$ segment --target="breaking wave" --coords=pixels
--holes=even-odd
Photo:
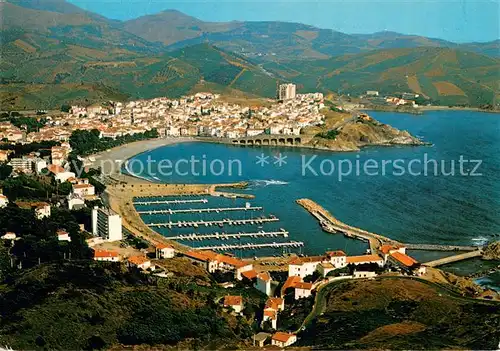
[[[256,187],[265,187],[271,185],[287,185],[290,183],[285,181],[276,180],[270,179],[272,180],[254,180],[250,182],[250,185]]]

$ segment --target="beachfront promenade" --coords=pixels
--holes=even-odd
[[[410,244],[402,243],[385,236],[367,231],[344,223],[337,219],[321,206],[309,199],[300,199],[296,202],[309,212],[319,221],[322,228],[325,232],[334,233],[343,233],[345,236],[369,242],[371,252],[374,253],[383,244],[402,245],[409,249],[418,250],[441,251],[471,251],[464,254],[463,253],[431,262],[435,266],[481,256],[481,252],[480,248],[471,246],[446,245],[432,244]]]

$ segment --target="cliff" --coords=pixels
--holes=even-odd
[[[325,113],[327,117],[325,125],[320,128],[316,127],[307,129],[305,132],[313,137],[305,145],[316,148],[338,151],[357,151],[362,148],[368,146],[414,145],[428,145],[408,132],[399,130],[389,125],[380,122],[365,114],[355,115],[345,113],[333,112]]]

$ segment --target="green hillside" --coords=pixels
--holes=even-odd
[[[301,84],[301,88],[307,91],[314,91],[318,90],[348,93],[357,95],[362,94],[369,90],[377,90],[384,94],[392,94],[404,92],[413,92],[425,95],[431,99],[437,104],[447,105],[464,104],[475,106],[485,104],[494,104],[498,91],[498,86],[500,67],[500,60],[496,58],[453,49],[433,48],[413,48],[409,49],[396,49],[375,51],[363,54],[346,56],[325,60],[292,62],[285,65],[274,63],[263,66],[277,72],[290,72],[289,79]]]
[[[179,97],[208,85],[215,91],[274,98],[276,82],[291,81],[299,84],[299,91],[329,91],[357,94],[373,89],[389,94],[412,91],[422,94],[443,105],[455,104],[478,105],[494,103],[498,86],[499,59],[492,57],[442,47],[450,44],[444,41],[388,32],[354,36],[301,24],[280,22],[232,22],[228,24],[207,23],[174,11],[168,11],[122,23],[83,10],[62,0],[44,2],[23,0],[0,3],[2,11],[0,77],[0,109],[16,109],[57,108],[63,103],[89,103],[112,99],[151,98],[159,96]],[[471,44],[470,49],[478,51],[482,44]],[[487,47],[490,52],[494,50],[497,42]],[[377,47],[386,47],[390,49],[373,51]],[[167,48],[164,43],[175,42]],[[307,60],[289,60],[296,57]],[[417,44],[427,46],[414,48]],[[404,48],[392,49],[395,45]]]

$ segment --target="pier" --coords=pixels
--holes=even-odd
[[[304,246],[304,243],[300,241],[291,241],[289,242],[285,242],[275,243],[277,242],[270,243],[266,243],[256,244],[252,243],[238,244],[227,244],[208,246],[196,247],[192,249],[199,250],[217,250],[222,251],[239,249],[243,250],[248,249],[275,248],[280,248],[291,247],[295,248]]]
[[[161,200],[141,201],[134,201],[133,204],[136,205],[148,205],[167,204],[177,204],[198,203],[206,203],[209,201],[206,199],[192,199],[190,200]]]
[[[405,247],[410,250],[415,250],[438,251],[474,251],[480,249],[481,249],[481,247],[475,246],[467,246],[451,245],[429,244],[416,244],[404,243]]]
[[[166,239],[175,240],[190,240],[190,241],[215,239],[220,240],[235,239],[239,239],[245,237],[255,238],[274,237],[282,236],[286,238],[289,234],[289,232],[282,229],[279,231],[273,231],[265,232],[267,231],[251,232],[225,233],[223,232],[219,233],[217,232],[209,234],[202,234],[194,233],[175,236],[170,237],[166,237]]]
[[[432,261],[424,263],[422,264],[429,267],[435,267],[447,264],[464,260],[482,256],[482,250],[474,250],[476,251],[472,251],[464,253],[460,253],[460,254],[447,257]]]
[[[172,222],[172,221],[161,223],[151,223],[146,225],[149,227],[166,227],[170,228],[174,227],[195,227],[204,226],[206,227],[218,225],[220,226],[229,225],[234,225],[257,224],[262,224],[268,222],[276,222],[280,220],[274,216],[259,218],[249,219],[231,219],[213,220],[203,221],[205,220],[195,221],[180,221]]]
[[[136,211],[140,214],[146,214],[150,215],[157,214],[168,214],[191,213],[215,213],[235,211],[259,211],[263,210],[263,207],[257,206],[252,207],[251,205],[247,207],[238,207],[216,208],[210,208],[188,209],[172,209],[158,210],[140,211]]]
[[[470,251],[475,252],[473,257],[481,256],[476,252],[480,252],[481,247],[471,246],[448,245],[432,244],[412,244],[402,243],[379,234],[374,233],[358,228],[346,224],[337,219],[321,206],[309,199],[300,199],[296,202],[303,207],[315,217],[318,219],[323,230],[330,233],[343,233],[345,236],[354,238],[369,242],[371,252],[374,253],[381,244],[391,244],[402,245],[411,250],[446,251]],[[453,262],[463,259],[467,259],[467,256],[462,256],[462,254],[451,257],[456,257],[455,261],[450,261]],[[438,264],[445,264],[446,262]]]
[[[333,216],[325,209],[310,199],[300,199],[296,202],[303,207],[315,217],[318,219],[323,230],[330,233],[343,233],[345,236],[354,238],[369,242],[371,252],[376,252],[376,249],[383,243],[388,243],[399,244],[398,242],[387,237],[373,233],[351,226],[340,221]]]

